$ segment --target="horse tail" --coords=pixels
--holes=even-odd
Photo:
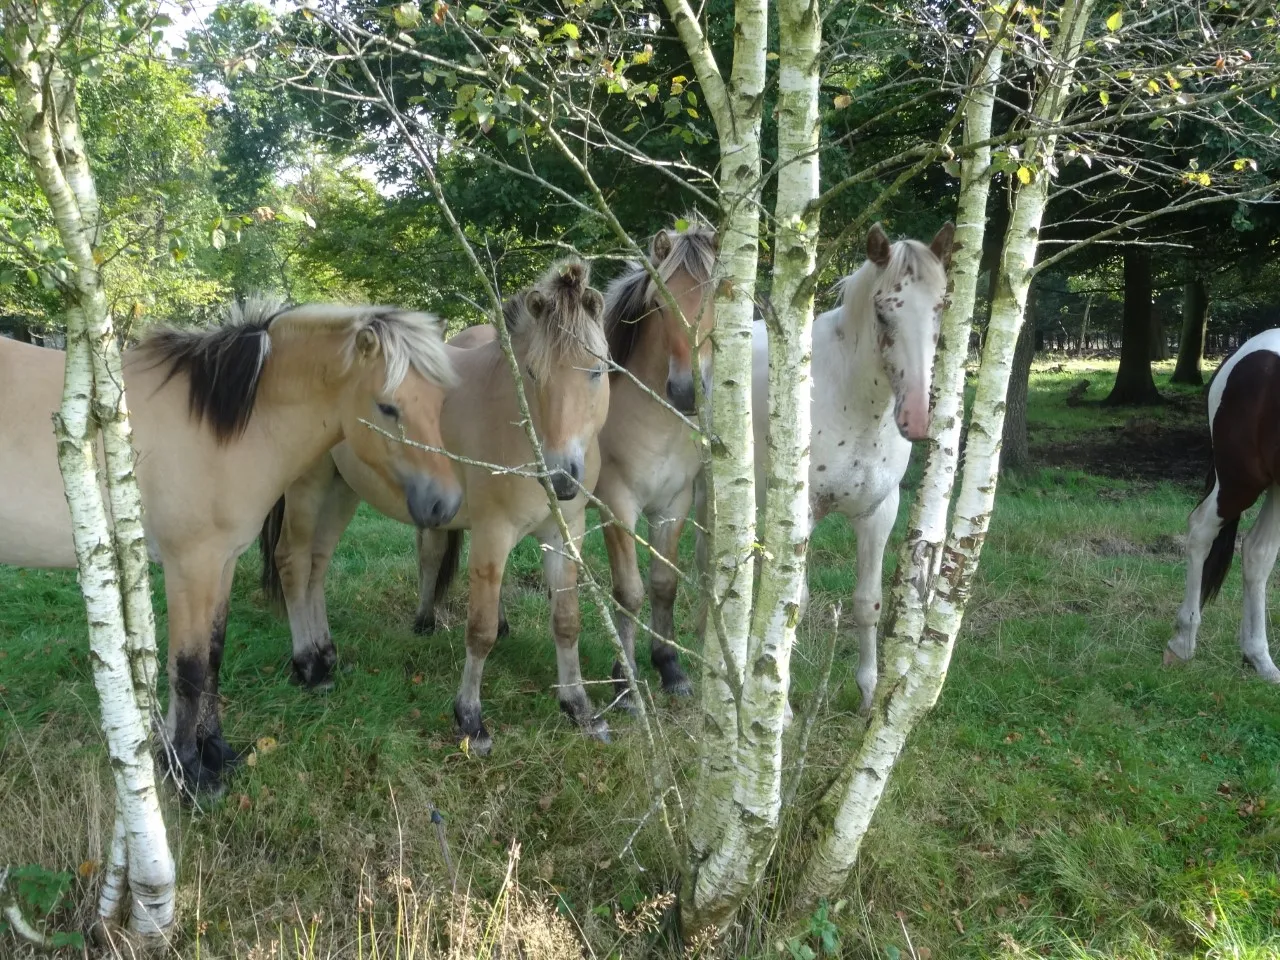
[[[463,535],[462,530],[449,530],[447,534],[447,544],[437,576],[434,592],[434,604],[440,604],[445,598],[449,589],[459,570]]]
[[[275,554],[282,532],[285,508],[285,498],[281,496],[265,519],[260,533],[259,540],[262,561],[261,586],[270,606],[278,610],[283,607],[284,597],[281,577]]]
[[[1203,565],[1201,587],[1201,607],[1212,601],[1219,591],[1230,568],[1235,551],[1235,543],[1240,519],[1238,515],[1224,521],[1222,528],[1214,540]]]

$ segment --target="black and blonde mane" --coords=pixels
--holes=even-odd
[[[605,295],[605,331],[608,342],[610,359],[617,367],[625,367],[633,353],[647,322],[661,314],[659,307],[661,296],[659,288],[643,264],[632,263],[625,274],[610,284]],[[668,229],[661,232],[670,248],[658,263],[653,251],[658,244],[658,236],[651,246],[650,262],[665,285],[682,269],[698,284],[710,282],[717,254],[717,239],[714,227],[702,217],[695,215],[688,218],[689,226],[683,231]]]
[[[452,368],[442,344],[442,327],[434,316],[386,307],[311,305],[290,308],[277,299],[253,298],[226,307],[221,326],[202,330],[160,329],[148,336],[137,348],[157,366],[168,367],[162,386],[181,374],[188,380],[188,409],[192,420],[209,425],[220,445],[241,436],[253,416],[260,385],[273,347],[272,333],[284,327],[317,333],[340,329],[346,334],[342,350],[344,369],[354,363],[357,334],[368,329],[377,339],[386,371],[386,390],[398,388],[411,366],[427,379],[446,387],[455,382]]]
[[[503,319],[513,339],[513,345],[522,355],[536,377],[541,380],[557,365],[567,361],[584,365],[608,357],[608,349],[600,321],[604,298],[590,286],[590,272],[587,264],[577,260],[565,260],[552,265],[535,284],[503,303]]]

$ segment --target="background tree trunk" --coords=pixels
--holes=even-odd
[[[1151,312],[1150,331],[1150,357],[1152,361],[1163,361],[1169,359],[1169,351],[1165,323],[1154,306]]]
[[[1155,387],[1151,368],[1152,284],[1150,255],[1146,248],[1139,246],[1126,246],[1123,253],[1124,297],[1120,363],[1114,388],[1104,402],[1109,405],[1132,405],[1159,404],[1163,399]]]
[[[1182,384],[1199,385],[1203,384],[1202,364],[1209,310],[1209,304],[1206,287],[1202,278],[1196,277],[1185,284],[1182,311],[1182,328],[1176,365],[1170,382]]]
[[[1030,468],[1030,459],[1027,419],[1027,405],[1030,371],[1035,354],[1034,345],[1037,314],[1036,307],[1036,285],[1034,281],[1028,291],[1024,325],[1018,339],[1014,354],[1007,397],[1000,466],[1001,472],[1024,472]]]

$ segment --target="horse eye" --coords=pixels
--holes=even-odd
[[[395,405],[380,402],[377,405],[381,413],[394,420],[398,420],[400,415],[399,409]]]
[[[526,372],[530,379],[536,381],[536,376],[535,376],[531,366],[526,366]]]
[[[593,369],[589,372],[590,379],[594,382],[600,380],[604,373],[606,368],[604,365],[598,367]]]

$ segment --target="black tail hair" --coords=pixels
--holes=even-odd
[[[278,610],[282,609],[284,604],[283,588],[275,553],[282,531],[285,507],[285,499],[282,495],[264,520],[259,539],[262,560],[261,585],[269,605]]]
[[[1202,607],[1214,599],[1218,593],[1230,568],[1235,551],[1235,543],[1240,517],[1236,516],[1225,521],[1222,528],[1212,544],[1203,566],[1201,589],[1201,603]]]
[[[447,534],[447,544],[445,552],[442,558],[434,590],[434,603],[439,604],[444,600],[452,583],[456,577],[460,564],[461,550],[463,535],[462,530],[449,530]]]

